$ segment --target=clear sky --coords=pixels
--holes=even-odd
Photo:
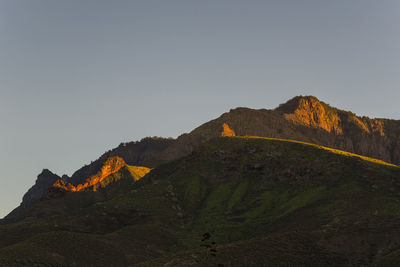
[[[177,136],[237,106],[256,108],[272,108],[296,95],[313,95],[334,106],[367,116],[400,119],[400,0],[282,0],[270,1],[200,0],[87,1],[83,0],[46,1],[38,0],[0,0],[0,218],[20,203],[22,196],[35,181],[37,175],[45,167],[60,175],[69,174],[124,141],[138,140],[146,136]]]

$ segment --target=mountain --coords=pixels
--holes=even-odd
[[[128,166],[125,162],[121,157],[115,156],[116,157],[111,157],[104,162],[100,170],[95,174],[83,181],[84,182],[75,186],[67,182],[62,179],[58,179],[55,183],[51,185],[51,190],[41,197],[45,199],[49,199],[49,192],[51,196],[56,192],[68,192],[91,191],[97,191],[97,189],[105,187],[111,183],[118,181],[113,174],[118,172],[125,167],[132,177],[135,182],[147,174],[151,170],[147,167],[135,166]]]
[[[151,168],[155,165],[144,163],[149,159],[160,152],[164,151],[166,148],[175,142],[175,140],[171,138],[153,137],[148,137],[136,142],[132,142],[122,143],[117,147],[105,153],[95,161],[83,167],[75,172],[71,177],[67,179],[71,184],[76,185],[82,183],[83,179],[97,173],[105,161],[111,157],[117,156],[122,158],[128,165],[138,165],[145,166]]]
[[[25,196],[33,196],[33,199],[25,200],[19,207],[15,209],[4,218],[14,220],[25,215],[26,211],[39,200],[47,200],[65,195],[66,192],[95,191],[100,188],[103,188],[112,183],[113,183],[126,176],[131,177],[133,181],[137,181],[148,173],[152,169],[141,166],[130,166],[120,157],[114,156],[106,159],[97,173],[85,179],[82,179],[82,183],[75,186],[68,181],[68,177],[61,178],[47,170],[45,170],[40,174],[35,186],[31,188]],[[121,173],[126,173],[126,175],[121,175]]]
[[[86,179],[82,183],[75,186],[67,182],[62,179],[60,179],[55,183],[52,186],[68,191],[75,192],[79,191],[88,190],[96,191],[98,186],[100,186],[103,181],[112,174],[118,171],[126,165],[125,161],[121,157],[115,156],[116,157],[111,157],[104,162],[101,168],[97,173]]]
[[[170,138],[152,137],[148,137],[136,142],[132,142],[122,143],[117,147],[105,153],[96,160],[74,172],[71,177],[64,175],[61,177],[46,169],[40,174],[39,174],[35,184],[24,194],[20,207],[26,207],[39,200],[43,195],[56,181],[60,179],[75,186],[81,184],[84,180],[98,172],[106,161],[111,157],[117,156],[122,158],[128,165],[141,165],[149,167],[153,167],[152,164],[148,165],[143,162],[154,155],[166,149],[171,144],[176,140]],[[10,213],[8,217],[12,216],[19,208]]]
[[[83,180],[99,171],[102,165],[109,157],[118,156],[124,159],[127,164],[145,166],[151,168],[189,154],[194,148],[212,138],[223,136],[254,136],[283,138],[303,141],[330,147],[384,160],[396,164],[400,165],[400,121],[385,119],[371,119],[367,117],[360,117],[351,112],[334,108],[312,96],[296,96],[273,110],[262,109],[258,110],[246,108],[237,108],[223,114],[218,118],[202,125],[187,134],[181,135],[177,140],[157,137],[143,139],[137,142],[122,143],[117,147],[103,154],[100,158],[76,171],[71,177],[63,176],[63,180],[75,186],[83,182]],[[52,185],[54,180],[51,176],[48,181],[41,179],[25,194],[21,206],[29,205],[40,198],[43,193]]]
[[[166,149],[147,161],[156,165],[188,154],[198,145],[212,138],[224,135],[226,127],[236,135],[241,136],[252,136],[271,137],[298,140],[326,146],[380,159],[396,164],[400,164],[400,121],[385,119],[371,119],[367,117],[360,117],[351,112],[334,108],[312,96],[297,96],[276,108],[272,110],[261,109],[257,110],[246,108],[237,108],[223,114],[218,118],[200,126],[188,134],[183,134],[172,144]]]
[[[156,167],[136,183],[124,166],[112,174],[121,177],[97,190],[67,192],[63,195],[37,201],[17,220],[11,221],[3,220],[0,224],[0,266],[11,266],[35,265],[40,266],[173,266],[320,266],[396,266],[400,259],[400,168],[383,161],[309,143],[271,138],[245,137],[220,137],[212,139],[196,147],[189,155]]]
[[[146,138],[138,142],[123,143],[77,171],[70,177],[57,175],[46,169],[39,175],[34,186],[25,194],[21,205],[0,222],[0,266],[130,266],[279,266],[399,266],[400,260],[400,121],[360,117],[351,112],[334,108],[312,96],[297,96],[272,110],[260,109],[236,108],[176,139]]]
[[[38,176],[34,186],[31,187],[23,197],[22,206],[27,206],[31,204],[42,197],[42,195],[58,180],[62,178],[47,169],[44,169]]]

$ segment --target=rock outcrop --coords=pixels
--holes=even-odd
[[[34,185],[27,191],[23,197],[23,205],[28,205],[35,201],[40,199],[42,196],[48,189],[51,186],[58,180],[61,179],[59,176],[53,173],[47,169],[44,169],[38,176],[36,181]]]
[[[322,104],[317,98],[310,96],[312,97],[297,97],[290,100],[286,103],[280,106],[275,110],[283,113],[283,117],[287,120],[291,121],[296,124],[307,126],[318,129],[324,130],[330,133],[339,134],[343,134],[343,131],[340,126],[341,120],[338,113],[334,110],[326,105]]]
[[[236,136],[235,132],[231,129],[227,123],[223,123],[223,132],[222,130],[221,136],[228,137]]]
[[[116,156],[120,157],[129,165],[138,166],[143,166],[151,168],[155,166],[151,164],[148,160],[152,158],[155,155],[163,151],[168,147],[175,142],[175,139],[170,138],[152,137],[148,137],[136,142],[132,142],[122,143],[117,147],[105,153],[96,160],[74,172],[71,177],[66,180],[73,185],[77,185],[83,183],[84,179],[93,175],[97,173],[108,158]]]
[[[115,156],[110,158],[106,160],[100,170],[94,175],[86,179],[82,183],[75,186],[72,184],[62,179],[58,179],[50,188],[46,194],[44,195],[44,199],[51,199],[53,195],[60,195],[59,192],[68,192],[91,191],[97,191],[98,188],[104,187],[109,184],[119,179],[122,175],[117,178],[110,179],[110,181],[106,181],[110,176],[121,171],[124,167],[131,178],[135,181],[139,180],[141,178],[150,172],[150,168],[139,166],[130,166],[126,164],[124,160],[120,157]]]
[[[87,179],[85,181],[83,184],[79,184],[76,188],[76,191],[80,191],[86,188],[93,188],[93,191],[96,191],[96,184],[100,183],[103,180],[108,176],[116,172],[126,165],[125,161],[120,157],[115,156],[117,157],[112,157],[108,159],[107,160],[103,165],[100,171],[94,175]]]
[[[114,173],[118,171],[127,164],[125,162],[121,157],[116,156],[110,158],[106,160],[100,170],[94,175],[84,180],[84,182],[75,186],[61,179],[57,180],[52,186],[60,189],[64,191],[68,191],[72,192],[81,191],[85,190],[96,191],[99,185],[105,178]]]

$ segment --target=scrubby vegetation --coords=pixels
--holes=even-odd
[[[96,192],[73,192],[52,200],[42,200],[11,221],[2,221],[0,225],[0,266],[21,266],[25,265],[50,266],[165,266],[278,266],[365,266],[369,265],[389,266],[399,261],[400,239],[400,168],[383,162],[343,152],[305,143],[268,138],[236,137],[220,137],[203,144],[187,156],[158,167],[136,182],[126,167],[113,174],[119,177]],[[203,242],[205,233],[211,236]]]

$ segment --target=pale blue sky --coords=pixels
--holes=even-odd
[[[311,94],[332,105],[362,115],[400,119],[399,101],[400,93],[400,0],[330,0],[224,1],[212,0],[191,1],[145,0],[141,1],[29,0],[0,0],[0,218],[20,203],[23,194],[33,183],[43,168],[48,168],[59,175],[68,174],[124,141],[138,140],[146,136],[177,136],[237,106],[256,108],[273,108],[295,95]]]

